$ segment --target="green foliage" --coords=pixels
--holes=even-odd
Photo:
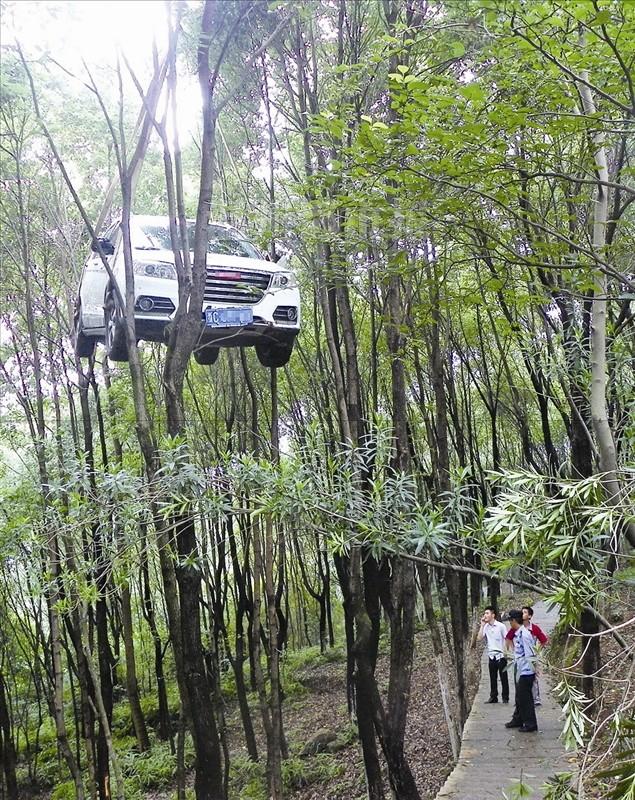
[[[633,517],[627,502],[619,504],[606,502],[601,474],[577,481],[557,480],[533,473],[516,471],[493,475],[499,487],[496,505],[489,508],[483,524],[487,544],[497,549],[500,567],[509,568],[512,564],[541,566],[541,584],[552,591],[551,601],[560,605],[562,622],[574,623],[582,608],[602,595],[602,585],[608,578],[598,552],[610,551],[614,530],[621,530]]]
[[[48,787],[53,786],[57,786],[62,776],[67,774],[64,768],[60,769],[60,764],[58,758],[58,748],[55,740],[43,746],[38,756],[38,765],[37,778],[40,785]]]
[[[310,758],[295,757],[287,759],[282,762],[282,771],[283,787],[286,792],[291,792],[310,785],[329,782],[343,773],[343,766],[338,763],[337,756],[326,754],[319,754]],[[229,796],[231,800],[266,800],[267,796],[265,770],[263,765],[242,757],[238,757],[232,760],[230,772],[230,785]]]
[[[592,702],[565,679],[554,688],[554,693],[559,699],[562,704],[565,721],[562,734],[563,741],[568,749],[584,748],[585,733],[589,727],[593,725],[592,720],[585,714],[585,710]]]
[[[282,674],[283,676],[283,683],[285,695],[289,700],[302,698],[306,696],[309,690],[302,681],[301,676],[294,672],[285,670]]]
[[[118,589],[132,587],[138,664],[152,652],[139,594],[141,556],[147,557],[151,594],[163,643],[168,644],[153,508],[169,523],[174,515],[193,515],[199,548],[173,563],[198,569],[214,584],[219,531],[238,546],[238,562],[248,564],[253,533],[263,519],[271,520],[275,535],[298,537],[300,553],[289,552],[288,575],[301,584],[296,555],[313,580],[322,556],[345,555],[357,544],[380,561],[405,551],[440,560],[476,550],[487,569],[534,578],[559,606],[564,625],[633,577],[627,568],[611,576],[604,567],[616,533],[632,520],[632,469],[623,469],[620,503],[607,504],[601,476],[569,481],[575,415],[589,423],[592,351],[590,305],[603,268],[610,267],[607,300],[607,400],[621,465],[634,462],[635,434],[631,301],[623,275],[633,273],[632,155],[628,145],[635,35],[632,3],[607,0],[561,3],[518,0],[445,0],[408,30],[402,3],[394,30],[388,31],[380,3],[255,3],[243,20],[244,3],[222,3],[211,48],[213,64],[231,31],[216,100],[241,85],[219,120],[212,215],[251,230],[260,242],[294,250],[303,294],[304,322],[295,359],[277,375],[283,458],[275,464],[268,451],[271,375],[259,367],[252,351],[226,350],[213,370],[190,368],[186,378],[186,436],[166,436],[164,347],[142,344],[141,355],[158,467],[150,484],[139,451],[129,369],[112,365],[108,394],[99,351],[88,401],[92,420],[105,419],[103,446],[95,427],[94,466],[83,451],[77,369],[68,346],[71,310],[88,237],[37,126],[23,69],[10,45],[1,64],[3,298],[1,320],[0,508],[0,659],[10,664],[16,719],[24,719],[50,679],[39,655],[49,651],[46,594],[55,586],[62,593],[56,607],[65,633],[79,604],[106,599],[115,620]],[[66,73],[67,25],[86,12],[69,3],[43,9],[45,23],[64,18],[62,43],[43,24],[41,54],[28,54],[44,115],[93,219],[116,168],[110,134],[94,93]],[[126,771],[126,795],[134,798],[171,783],[176,765],[162,743],[146,755],[135,754],[130,715],[122,702],[115,707],[113,734]],[[335,385],[319,294],[327,286],[347,389],[353,388],[354,365],[360,371],[359,397],[345,397],[364,416],[364,437],[356,449],[341,443]],[[613,240],[598,255],[588,244],[598,188],[592,143],[604,138],[611,163],[611,221]],[[125,78],[120,91],[108,64],[91,64],[110,116],[130,136],[140,102]],[[393,368],[403,365],[413,468],[405,475],[394,468]],[[161,149],[152,139],[135,199],[137,212],[164,213],[166,197]],[[451,493],[439,496],[439,435],[432,352],[437,336],[448,418]],[[321,654],[314,648],[282,656],[283,683],[288,698],[303,697],[302,671],[343,658],[341,647]],[[201,12],[197,4],[184,4],[177,64],[179,80],[192,71]],[[567,683],[562,685],[569,744],[586,744],[589,729],[581,696]],[[334,759],[286,762],[286,788],[329,778]],[[200,162],[196,135],[182,143],[187,213],[195,214]],[[48,720],[40,730],[39,778],[52,786],[60,780],[54,730]],[[236,797],[266,797],[262,766],[232,761]],[[289,591],[289,620],[305,605],[313,627],[315,602],[305,587]],[[262,60],[248,61],[254,42],[264,42],[288,11],[294,12]],[[597,114],[579,113],[580,74],[593,85]],[[211,586],[209,595],[225,596],[231,642],[234,589],[221,569],[223,587]],[[166,664],[170,710],[179,708],[169,646]],[[392,321],[404,341],[396,360],[384,335]],[[402,309],[391,321],[389,286],[398,278]],[[265,88],[274,114],[275,144],[262,115]],[[157,697],[146,695],[141,706],[151,726],[157,719]],[[271,143],[274,150],[274,187],[261,179]],[[43,431],[33,430],[38,389],[43,388]],[[224,699],[235,698],[234,675],[221,676]],[[559,464],[552,464],[545,448],[549,432]],[[306,50],[307,65],[294,62],[297,42]],[[108,564],[107,595],[95,576]],[[59,576],[46,562],[53,542]],[[47,464],[46,486],[41,485],[38,456]],[[500,469],[487,487],[482,477],[491,466]],[[347,338],[342,327],[350,304],[351,329]],[[252,432],[249,410],[253,400],[258,429]],[[623,170],[617,173],[620,148],[627,154]]]
[[[578,796],[577,791],[572,786],[572,782],[574,777],[572,773],[565,772],[561,773],[557,773],[547,781],[544,787],[544,800],[577,800]]]
[[[260,762],[254,762],[243,756],[233,757],[230,767],[229,800],[267,800],[268,794],[266,787],[266,775],[264,765]]]
[[[616,732],[617,743],[619,748],[613,757],[615,764],[611,768],[598,773],[598,777],[612,779],[614,782],[607,795],[612,800],[633,800],[635,796],[635,718],[618,718],[614,725]]]
[[[127,793],[144,797],[147,790],[160,788],[169,786],[173,782],[176,772],[176,755],[171,753],[169,742],[156,742],[148,753],[140,753],[127,749],[121,753],[122,767],[126,781]],[[191,767],[194,760],[194,752],[189,736],[186,740],[186,766]]]
[[[326,649],[322,654],[318,645],[310,647],[305,647],[298,650],[290,650],[286,651],[283,657],[282,664],[285,671],[292,672],[296,672],[325,664],[337,662],[345,659],[345,654],[341,645]]]
[[[513,785],[507,790],[502,792],[502,797],[506,800],[523,800],[526,798],[532,798],[534,791],[530,784],[526,782],[524,777],[521,772],[521,776],[519,780],[513,782]]]
[[[339,763],[336,755],[322,753],[309,758],[290,758],[282,762],[282,770],[283,786],[286,791],[292,791],[312,784],[330,781],[342,774],[344,767]]]
[[[76,796],[75,785],[73,781],[66,781],[58,785],[51,794],[50,800],[75,800]]]

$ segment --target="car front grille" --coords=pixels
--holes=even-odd
[[[214,303],[254,304],[260,301],[269,285],[270,274],[247,270],[234,270],[208,267],[205,286],[204,301]]]

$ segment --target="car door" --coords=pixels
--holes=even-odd
[[[104,325],[104,318],[103,309],[105,292],[108,281],[108,274],[98,253],[91,251],[84,266],[80,288],[80,296],[82,315],[82,328],[88,332],[95,329],[101,329]],[[118,223],[109,228],[102,237],[111,241],[115,247],[115,254],[107,257],[109,264],[113,265],[116,257],[118,232]]]

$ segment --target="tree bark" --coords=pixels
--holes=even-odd
[[[127,584],[121,591],[121,611],[123,627],[123,634],[126,663],[126,681],[127,695],[135,734],[140,752],[145,752],[151,748],[144,716],[141,708],[136,666],[133,625],[131,603],[130,589]]]
[[[11,721],[7,699],[7,690],[3,672],[0,668],[0,753],[2,757],[2,763],[7,794],[7,800],[18,800],[18,787],[16,775],[16,754],[13,739]]]

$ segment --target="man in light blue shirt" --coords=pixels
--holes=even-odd
[[[510,625],[514,633],[513,641],[517,682],[516,687],[515,710],[511,721],[506,724],[506,728],[518,728],[519,732],[534,732],[538,730],[532,691],[535,675],[536,646],[534,638],[529,630],[524,627],[522,610],[513,610],[508,613]]]

